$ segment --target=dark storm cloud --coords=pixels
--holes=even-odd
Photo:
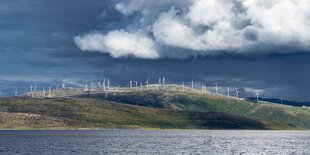
[[[200,82],[205,82],[210,88],[214,87],[215,83],[219,83],[219,85],[225,91],[227,87],[244,89],[248,92],[242,94],[250,97],[255,90],[261,90],[262,96],[269,97],[281,97],[298,100],[309,100],[307,93],[309,89],[310,82],[307,77],[308,73],[304,71],[310,69],[310,64],[308,61],[310,54],[283,55],[275,55],[267,57],[253,58],[243,58],[237,57],[233,58],[228,56],[209,58],[203,58],[179,60],[173,59],[147,60],[138,60],[131,58],[127,58],[115,59],[107,57],[91,61],[90,64],[95,68],[104,71],[105,77],[109,77],[114,80],[112,82],[120,84],[127,85],[129,79],[137,81],[145,81],[149,76],[152,82],[156,83],[159,77],[165,76],[168,82],[179,84],[184,80],[189,86],[189,83],[193,78],[199,88]],[[301,65],[303,69],[299,69]]]
[[[140,12],[127,10],[128,16],[114,8],[121,1],[107,0],[30,0],[12,0],[8,1],[0,1],[0,66],[0,95],[12,95],[16,87],[21,92],[26,92],[31,84],[38,84],[40,88],[58,84],[65,80],[68,84],[77,86],[85,83],[85,81],[102,80],[110,76],[112,84],[128,85],[128,80],[145,81],[149,75],[153,83],[157,82],[159,77],[165,76],[169,83],[189,82],[194,79],[198,88],[202,81],[206,82],[210,91],[217,81],[224,94],[226,87],[237,87],[248,92],[243,94],[251,96],[251,90],[260,89],[263,96],[272,97],[284,96],[284,98],[298,100],[310,100],[308,95],[310,82],[308,70],[310,69],[310,55],[306,54],[297,55],[293,54],[284,55],[260,56],[251,53],[246,57],[238,55],[224,54],[217,56],[202,57],[202,52],[169,45],[160,46],[154,45],[160,52],[157,60],[137,59],[132,56],[115,59],[107,53],[93,53],[81,51],[74,43],[74,37],[81,35],[94,34],[107,34],[112,31],[120,30],[112,35],[121,38],[124,32],[131,31],[148,24],[159,18],[159,13],[168,11],[172,8],[165,4],[161,9],[155,1],[144,1],[148,6],[142,8],[151,8],[155,6],[154,11],[144,15]],[[154,34],[142,32],[141,33],[129,34],[126,38],[143,41],[147,38],[155,39]],[[259,35],[255,29],[247,29],[242,38],[253,42],[259,39]],[[177,17],[183,14],[189,10],[183,7],[189,1],[184,1],[175,6]],[[193,34],[203,33],[213,26],[196,25]],[[234,24],[237,28],[244,28],[251,24],[248,19]],[[284,46],[274,53],[284,53],[280,50],[290,47],[293,52],[295,48],[300,49],[298,43],[291,43],[297,46]],[[244,12],[246,9],[236,4],[235,12]],[[122,1],[125,7],[131,1]],[[146,44],[141,47],[152,47],[152,44]],[[257,49],[268,45],[262,43]],[[162,4],[172,3],[168,1]],[[136,8],[135,4],[132,9]]]
[[[34,0],[30,1],[22,0],[14,0],[10,1],[0,1],[0,61],[1,65],[0,70],[0,79],[6,81],[6,85],[10,85],[10,80],[13,85],[11,89],[15,89],[15,85],[16,81],[42,81],[49,82],[56,79],[71,79],[77,74],[79,78],[95,76],[87,74],[96,72],[90,67],[86,61],[75,60],[68,57],[63,57],[55,58],[54,55],[65,55],[75,50],[75,56],[85,52],[79,52],[73,42],[73,37],[77,35],[82,31],[86,31],[90,29],[94,29],[98,23],[101,23],[101,18],[99,15],[104,7],[114,3],[113,2],[97,0],[88,1],[82,0],[68,0],[64,1],[58,0],[48,1]],[[9,90],[3,84],[1,89],[5,92]],[[83,73],[81,70],[87,70],[87,73]]]

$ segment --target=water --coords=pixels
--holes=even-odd
[[[0,131],[0,154],[310,154],[310,131],[254,131],[200,130],[163,130],[151,131],[129,130],[104,130],[102,131]]]

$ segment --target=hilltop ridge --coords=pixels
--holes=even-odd
[[[205,91],[172,85],[163,86],[157,85],[149,85],[148,88],[144,87],[140,88],[124,88],[112,87],[108,89],[96,88],[91,91],[82,89],[74,88],[60,89],[49,92],[38,92],[28,93],[16,98],[5,98],[1,99],[0,108],[7,116],[10,113],[23,113],[43,116],[61,121],[66,128],[74,127],[88,128],[91,126],[101,128],[126,128],[130,127],[143,128],[184,128],[239,129],[306,129],[310,128],[310,109],[263,102],[254,103],[239,98],[226,96]],[[90,122],[83,124],[78,123],[81,119],[86,117]],[[74,126],[68,125],[66,120],[70,120],[80,125]],[[156,120],[158,116],[163,116],[165,120]],[[136,114],[137,111],[144,111],[143,115]],[[128,108],[136,109],[128,113]],[[175,122],[181,118],[183,123]],[[92,113],[99,113],[93,118]],[[110,113],[113,117],[107,116],[106,113]],[[111,106],[118,108],[110,110]],[[94,123],[93,119],[101,121]],[[150,122],[145,124],[140,122]],[[95,104],[96,106],[92,109]]]

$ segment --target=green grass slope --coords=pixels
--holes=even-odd
[[[177,129],[272,129],[272,124],[249,118],[222,113],[210,112],[179,111],[168,109],[153,108],[131,105],[122,104],[110,101],[87,99],[64,99],[39,99],[25,97],[21,98],[0,98],[0,128],[3,129],[81,129],[124,128],[140,128]],[[284,129],[291,128],[289,126],[282,124]]]
[[[210,93],[205,94],[201,94],[197,92],[186,91],[184,92],[178,89],[167,88],[159,91],[158,90],[140,91],[133,91],[118,93],[113,93],[109,94],[107,100],[136,105],[158,108],[170,109],[175,110],[184,111],[207,112],[220,112],[235,115],[243,116],[256,119],[263,120],[276,128],[282,124],[287,124],[299,128],[310,128],[310,108],[294,107],[288,106],[263,102],[258,103],[254,103],[246,101],[241,99],[237,99],[232,97],[229,98],[225,96],[221,95],[210,94]],[[89,94],[85,94],[77,97],[90,98],[100,98],[104,99],[103,94],[98,94],[93,95]]]

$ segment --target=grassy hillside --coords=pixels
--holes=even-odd
[[[53,98],[47,98],[37,99],[29,97],[11,98],[4,98],[0,99],[0,128],[15,129],[40,129],[49,128],[64,129],[68,128],[72,129],[83,128],[154,128],[169,129],[173,128],[192,129],[293,129],[310,129],[310,108],[294,107],[268,103],[253,103],[240,99],[207,93],[208,94],[202,94],[198,91],[187,89],[183,91],[178,87],[173,86],[169,87],[151,86],[149,91],[141,91],[138,89],[129,89],[97,90],[93,92],[84,92],[78,89],[60,89],[53,93]],[[43,92],[36,92],[37,95]],[[68,98],[59,98],[64,96]]]
[[[138,105],[157,108],[163,108],[177,110],[193,111],[204,112],[221,112],[230,114],[243,116],[251,118],[287,124],[298,127],[303,128],[310,128],[310,108],[295,107],[283,105],[267,103],[267,102],[254,103],[239,99],[233,98],[234,97],[229,98],[225,96],[212,94],[201,94],[198,92],[185,91],[185,92],[175,89],[163,89],[159,91],[155,90],[145,91],[134,91],[118,93],[113,93],[109,94],[107,100],[115,101],[123,103]],[[86,94],[77,97],[91,98],[103,98],[103,94]]]
[[[121,104],[116,102],[88,99],[37,99],[24,97],[26,98],[4,98],[0,99],[0,129],[73,129],[90,128],[94,129],[98,128],[154,128],[169,129],[173,128],[192,129],[269,129],[274,128],[274,124],[270,122],[263,122],[253,119],[221,113],[208,112],[178,111],[166,109],[150,108],[139,106]],[[281,124],[281,127],[286,129],[291,127],[287,125]]]
[[[172,103],[184,110],[198,111],[205,112],[209,111],[218,112],[222,112],[254,118],[258,119],[267,120],[289,124],[305,128],[310,128],[310,108],[294,107],[288,106],[263,102],[261,103],[254,103],[248,102],[243,100],[231,99],[209,95],[202,96],[196,95],[184,95],[180,94],[173,97],[170,101]]]

